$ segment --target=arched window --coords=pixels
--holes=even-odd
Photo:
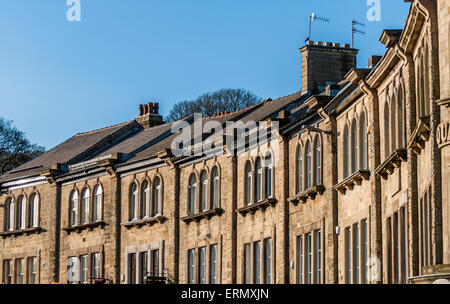
[[[349,138],[348,127],[346,124],[344,128],[343,139],[343,178],[345,178],[349,176],[350,174],[350,169],[349,171],[350,166],[350,162],[351,160],[349,156]]]
[[[389,105],[389,101],[387,100],[386,99],[384,110],[384,132],[385,154],[385,158],[389,157],[391,149],[390,146],[390,133],[389,129],[390,129]]]
[[[78,225],[78,191],[74,190],[75,191],[72,191],[70,198],[70,224],[71,226],[75,226]]]
[[[321,183],[321,142],[319,136],[315,136],[314,147],[314,185],[320,185]]]
[[[399,148],[405,148],[406,144],[406,117],[404,100],[404,96],[402,88],[400,88],[398,94],[398,98],[397,102],[398,108],[398,129],[397,127],[398,133],[398,143]]]
[[[16,229],[18,230],[27,228],[26,227],[26,212],[27,204],[25,196],[21,196],[20,198],[19,196],[17,207],[17,214]]]
[[[153,184],[153,196],[152,215],[153,217],[162,214],[162,183],[160,178],[156,177]]]
[[[360,162],[360,169],[364,170],[369,168],[368,167],[368,159],[367,150],[368,152],[367,146],[368,148],[367,139],[367,128],[365,115],[364,111],[361,115],[360,119],[359,130],[359,142]]]
[[[5,219],[5,231],[13,231],[15,226],[14,224],[15,216],[15,205],[14,198],[8,198],[7,202],[6,200]]]
[[[89,188],[85,188],[83,191],[82,198],[82,223],[85,224],[89,223],[90,217],[90,190]]]
[[[256,202],[258,202],[262,200],[262,187],[263,175],[263,171],[261,161],[261,159],[257,157],[255,169],[256,173],[256,177],[255,182],[256,183],[255,188],[255,194]]]
[[[245,169],[245,201],[246,205],[248,205],[252,204],[253,178],[252,167],[250,162],[249,160],[246,164]]]
[[[357,171],[358,166],[357,165],[358,153],[357,126],[355,118],[352,123],[351,132],[351,170],[350,174],[351,174]]]
[[[129,213],[129,220],[131,221],[138,220],[138,209],[139,203],[138,198],[139,194],[138,191],[138,187],[136,183],[133,183],[130,189],[130,194]]]
[[[395,151],[397,147],[396,132],[397,127],[396,124],[397,119],[396,110],[396,99],[395,95],[392,95],[390,101],[390,128],[389,132],[391,136],[390,145],[390,151],[389,155]]]
[[[310,140],[308,140],[305,146],[305,161],[306,159],[305,166],[306,176],[305,187],[306,189],[310,189],[312,186],[312,156],[311,145],[309,141]]]
[[[265,165],[266,169],[265,174],[265,194],[266,198],[271,198],[273,195],[273,191],[272,187],[273,183],[273,165],[272,154],[269,152],[265,159]]]
[[[207,170],[203,170],[200,177],[201,181],[201,197],[200,212],[206,211],[208,207],[208,188],[209,186],[208,175],[206,171]]]
[[[28,218],[27,223],[28,221],[28,227],[33,228],[35,228],[39,226],[39,196],[35,193],[30,196],[29,202],[28,213]]]
[[[141,189],[141,218],[148,218],[150,215],[150,185],[148,181],[146,180],[144,180]]]
[[[95,222],[100,221],[103,219],[103,190],[101,185],[99,183],[94,190],[94,198],[93,209],[94,207],[93,214],[93,219]]]
[[[424,108],[425,110],[424,115],[429,117],[430,113],[430,100],[429,83],[430,85],[429,79],[429,75],[428,70],[429,66],[428,55],[428,48],[427,43],[424,47],[424,52],[425,54],[423,60],[423,69],[422,71],[424,76],[422,79],[423,88],[424,96]]]
[[[297,154],[296,174],[297,176],[297,193],[301,193],[303,190],[303,152],[301,147],[299,144]]]
[[[212,193],[211,195],[213,202],[212,201],[213,208],[219,208],[220,204],[220,181],[218,169],[217,167],[212,168],[211,179],[213,183],[211,189]]]
[[[195,214],[196,212],[197,192],[197,180],[195,174],[191,174],[190,179],[189,177],[188,194],[188,214]]]

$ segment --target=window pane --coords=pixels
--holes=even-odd
[[[89,283],[88,270],[88,255],[84,255],[80,257],[80,264],[81,282],[83,284],[87,284]]]
[[[36,284],[37,272],[37,257],[29,257],[28,260],[28,266],[27,264],[28,270],[28,284]]]
[[[272,284],[272,243],[271,239],[267,239],[264,243],[265,247],[264,251],[265,277],[265,283],[268,284]]]
[[[256,201],[258,202],[262,200],[262,170],[261,161],[259,158],[256,163]]]
[[[78,223],[78,192],[74,191],[73,193],[72,191],[71,199],[70,204],[71,202],[71,206],[70,211],[71,209],[70,220],[71,226],[76,226]]]
[[[67,263],[68,283],[71,284],[76,284],[78,281],[79,280],[78,275],[78,268],[79,264],[78,262],[78,258],[74,257],[69,257]]]
[[[303,244],[303,240],[302,236],[299,236],[298,239],[298,262],[297,260],[298,267],[297,265],[298,271],[298,282],[299,284],[303,284],[304,283],[303,280],[304,274],[303,269],[304,261]]]
[[[205,170],[202,174],[201,179],[201,210],[202,212],[207,210],[208,206],[208,179],[206,171]]]
[[[210,284],[217,284],[217,264],[218,246],[216,245],[211,245],[210,248]]]
[[[361,244],[362,248],[361,249],[362,256],[362,260],[363,266],[362,264],[361,281],[364,284],[368,283],[367,282],[367,270],[368,254],[367,233],[367,221],[363,220],[361,224],[362,233],[361,234]]]
[[[94,221],[101,221],[102,219],[102,205],[103,193],[102,186],[100,185],[98,185],[95,190],[94,197],[94,212],[93,210]]]
[[[191,284],[195,284],[196,270],[196,266],[195,268],[196,262],[196,258],[195,249],[192,249],[188,251],[188,283]]]
[[[316,282],[317,284],[321,284],[322,272],[322,268],[321,261],[322,263],[321,257],[322,259],[321,244],[321,234],[320,230],[316,231],[315,232],[315,249],[316,253],[315,262]]]
[[[315,185],[320,185],[321,183],[321,147],[319,138],[316,138],[315,149],[314,148],[315,154]]]
[[[136,254],[134,253],[132,253],[128,255],[128,284],[136,284]]]
[[[272,157],[270,154],[266,159],[266,179],[265,183],[266,191],[265,196],[266,194],[266,198],[268,198],[272,197],[272,180],[273,170]]]
[[[141,207],[142,217],[144,217],[145,218],[150,216],[150,186],[148,182],[149,181],[144,181],[142,188],[141,199]]]
[[[24,278],[24,260],[23,258],[21,259],[17,259],[16,262],[16,267],[15,271],[16,275],[16,284],[23,284],[25,283]]]
[[[251,249],[250,244],[245,244],[244,249],[244,253],[245,277],[245,284],[251,284]]]
[[[99,279],[101,278],[100,269],[100,253],[95,253],[93,254],[92,255],[92,263],[91,267],[92,271],[92,278],[95,279]]]
[[[188,213],[191,214],[195,214],[196,212],[196,206],[197,202],[196,197],[197,187],[197,183],[196,178],[194,174],[192,174],[189,181],[188,192]]]
[[[311,161],[312,163],[311,147],[309,142],[307,142],[306,147],[306,189],[310,189],[312,185],[312,166]]]
[[[202,284],[206,284],[206,247],[203,247],[199,248],[199,283]]]
[[[12,260],[5,260],[3,266],[4,280],[5,284],[12,284]]]
[[[359,237],[359,226],[360,225],[356,224],[353,227],[353,283],[355,284],[359,284],[359,270],[360,268],[359,251],[360,242]]]
[[[312,284],[312,259],[313,261],[312,252],[312,237],[310,233],[306,235],[307,247],[307,264],[306,262],[307,278],[306,283],[308,284]]]
[[[296,192],[301,193],[303,190],[303,157],[301,148],[300,147],[298,151],[297,162],[297,172],[298,178],[297,183],[298,191]]]
[[[139,253],[140,271],[139,269],[140,279],[140,284],[145,284],[146,282],[148,266],[148,252],[147,251]]]
[[[158,277],[161,275],[159,269],[159,249],[157,249],[151,251],[151,275],[154,276]]]
[[[346,254],[345,258],[346,270],[346,274],[345,278],[346,284],[350,284],[351,282],[351,263],[352,259],[351,252],[351,243],[350,232],[350,228],[346,228],[345,231],[345,248]]]
[[[254,245],[254,259],[255,279],[255,284],[261,284],[261,255],[261,246],[260,242],[255,242]]]
[[[90,208],[90,191],[89,189],[85,189],[83,195],[83,207],[82,216],[82,223],[85,224],[89,222]]]
[[[220,186],[219,182],[220,182],[219,178],[218,171],[217,167],[214,167],[212,173],[213,186],[212,188],[213,194],[212,192],[213,204],[213,208],[219,208],[220,202],[219,204],[220,200],[219,186]]]
[[[250,163],[248,162],[246,166],[246,180],[245,184],[246,196],[246,204],[249,205],[252,203],[252,172]]]

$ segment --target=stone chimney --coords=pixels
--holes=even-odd
[[[356,67],[356,57],[359,50],[351,48],[349,44],[344,44],[343,46],[339,43],[307,41],[309,42],[300,49],[302,56],[302,70],[301,74],[302,82],[302,93],[310,92],[311,93],[318,93],[324,91],[327,85],[338,82],[344,79],[346,74],[352,69]]]
[[[150,103],[146,104],[140,104],[139,107],[139,115],[136,119],[136,120],[142,127],[146,128],[150,128],[164,123],[161,115],[159,115],[159,104],[157,103]]]

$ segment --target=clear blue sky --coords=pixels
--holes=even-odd
[[[78,132],[83,132],[130,120],[137,116],[139,102],[160,101],[161,113],[166,116],[174,102],[194,98],[202,93],[222,88],[246,88],[263,98],[284,96],[300,90],[300,55],[298,50],[304,43],[307,33],[309,16],[313,13],[330,18],[331,24],[315,22],[311,39],[344,43],[351,43],[351,19],[356,18],[366,24],[366,35],[358,35],[356,47],[360,49],[358,65],[365,68],[369,55],[384,54],[385,48],[378,40],[383,29],[402,28],[410,6],[402,0],[381,0],[381,21],[370,22],[365,18],[368,7],[365,0],[115,0],[81,0],[81,22],[68,22],[66,18],[66,0],[0,0],[0,116],[13,120],[15,125],[32,141],[49,149]]]

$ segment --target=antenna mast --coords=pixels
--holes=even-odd
[[[357,21],[358,20],[354,19],[352,21],[352,48],[354,48],[355,40],[355,33],[365,34],[365,32],[358,29],[357,26],[361,26],[363,27],[366,25],[362,23]]]
[[[310,15],[309,26],[309,31],[308,38],[305,40],[307,41],[311,40],[312,22],[317,20],[329,23],[330,21],[331,20],[323,17],[320,17],[318,16],[314,13],[312,13],[311,17]]]

